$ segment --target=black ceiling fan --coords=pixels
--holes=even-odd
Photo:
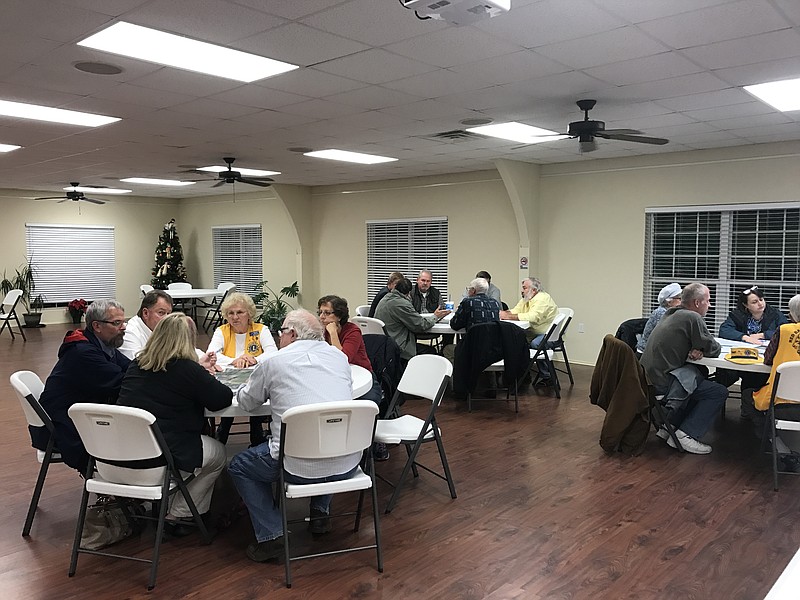
[[[589,111],[597,104],[595,99],[585,99],[577,101],[578,108],[584,112],[584,120],[570,123],[566,134],[572,138],[578,138],[581,152],[591,152],[597,149],[595,138],[600,138],[658,145],[668,144],[668,139],[644,136],[641,131],[633,129],[605,129],[605,122],[589,119]]]
[[[60,196],[35,198],[36,201],[53,200],[58,200],[60,203],[69,201],[78,202],[83,201],[100,205],[107,203],[105,201],[97,199],[86,197],[84,193],[76,189],[81,185],[77,182],[70,182],[70,186],[74,189],[66,191],[64,195]],[[97,188],[99,192],[103,188],[99,186],[82,186],[87,187]]]
[[[233,157],[224,157],[223,159],[227,165],[227,170],[220,171],[217,175],[218,182],[211,187],[218,187],[227,184],[241,183],[263,187],[269,187],[274,180],[267,177],[244,176],[238,171],[233,170],[232,166],[236,159]],[[201,170],[195,169],[191,171],[202,174],[206,174],[209,172]]]

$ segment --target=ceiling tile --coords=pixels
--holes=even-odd
[[[468,74],[460,74],[444,69],[439,69],[434,71],[384,84],[388,88],[397,89],[406,93],[427,98],[433,98],[479,88],[481,84],[470,78]]]
[[[450,70],[457,73],[463,73],[480,80],[484,87],[509,83],[565,72],[571,70],[570,68],[530,50],[516,52],[452,67]]]
[[[552,59],[577,69],[580,69],[663,53],[666,49],[663,45],[634,28],[629,26],[597,34],[576,40],[566,41],[537,48],[538,52]]]
[[[254,9],[259,10],[288,19],[294,20],[329,8],[334,5],[343,3],[347,0],[270,0],[266,2],[263,0],[236,0],[237,3]]]
[[[362,52],[316,65],[319,70],[372,84],[380,84],[436,70],[432,66],[397,55],[381,49],[372,49]]]
[[[686,49],[681,52],[697,64],[709,69],[719,69],[733,66],[757,63],[769,60],[800,57],[800,31],[788,29],[773,32]]]
[[[604,90],[605,96],[611,98],[626,98],[632,100],[647,100],[669,98],[729,88],[728,84],[708,72],[702,72],[678,77]]]
[[[322,97],[355,89],[366,87],[365,83],[323,72],[312,68],[306,68],[283,74],[278,77],[268,79],[256,83],[266,88],[275,89],[310,97]]]
[[[265,109],[277,108],[299,102],[307,101],[310,97],[252,85],[244,85],[234,89],[211,95],[209,98],[224,102],[226,102]]]
[[[777,80],[795,78],[800,76],[800,70],[797,59],[791,58],[734,67],[713,71],[716,76],[730,84],[743,86]]]
[[[609,64],[601,66],[584,69],[585,74],[618,86],[647,82],[699,72],[703,69],[678,53],[673,51]]]
[[[730,88],[722,90],[664,99],[657,102],[659,104],[676,111],[686,111],[703,109],[711,107],[720,107],[734,104],[749,103],[753,100],[752,96],[738,88]]]
[[[322,99],[312,99],[307,101],[284,106],[280,111],[284,113],[294,114],[315,117],[319,119],[325,119],[360,113],[362,111],[359,108]]]
[[[397,106],[406,105],[410,103],[416,103],[421,97],[400,92],[376,85],[362,88],[328,96],[325,98],[328,100],[362,108],[368,110],[382,109]]]
[[[707,122],[714,120],[766,114],[776,112],[773,108],[760,101],[750,101],[750,102],[721,106],[697,110],[688,110],[683,112],[689,117]]]
[[[703,8],[731,3],[739,0],[671,0],[666,2],[650,1],[631,2],[630,0],[595,0],[606,10],[623,18],[633,23],[637,23],[654,20],[660,18],[695,11]]]

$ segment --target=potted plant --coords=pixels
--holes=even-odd
[[[256,305],[262,311],[256,317],[257,322],[265,324],[274,335],[281,326],[286,314],[295,307],[286,302],[284,298],[296,298],[299,294],[299,289],[297,281],[289,286],[284,287],[277,293],[268,286],[268,280],[264,280],[256,286],[256,294],[253,295],[253,300]]]
[[[44,299],[43,295],[39,294],[28,301],[27,305],[29,310],[23,315],[26,327],[34,328],[42,326],[40,322],[41,320],[41,314],[44,307]]]
[[[35,268],[29,259],[28,262],[17,268],[12,276],[8,276],[4,270],[2,282],[0,280],[0,289],[4,295],[14,289],[20,289],[22,292],[21,301],[27,311],[24,315],[25,321],[27,327],[36,327],[40,326],[41,313],[44,303],[44,299],[42,295],[35,295]]]
[[[72,319],[72,324],[79,324],[88,307],[88,303],[83,299],[75,299],[69,302],[67,308],[70,315]]]

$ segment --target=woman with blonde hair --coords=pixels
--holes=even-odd
[[[251,296],[240,292],[228,294],[221,307],[221,312],[227,322],[216,329],[208,346],[207,355],[216,354],[217,365],[223,368],[248,368],[264,362],[278,350],[270,331],[263,324],[255,323],[256,308]],[[256,446],[266,441],[262,425],[265,417],[250,417],[250,446]],[[222,418],[215,437],[224,444],[227,442],[233,421],[232,418]]]
[[[226,459],[225,448],[220,442],[201,434],[205,421],[204,413],[206,409],[217,411],[231,405],[232,391],[213,377],[198,361],[195,349],[196,329],[193,320],[182,313],[173,313],[164,317],[157,325],[143,349],[129,367],[122,382],[118,404],[144,409],[154,415],[177,467],[183,472],[195,472],[195,477],[187,486],[200,514],[208,513],[215,481],[225,466]],[[174,536],[190,533],[191,529],[179,526],[181,520],[192,521],[191,513],[183,496],[179,493],[173,495],[168,516]]]

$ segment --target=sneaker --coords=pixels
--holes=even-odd
[[[382,443],[375,442],[372,447],[373,459],[376,461],[380,462],[388,460],[390,456],[389,451],[386,444]]]
[[[686,452],[694,454],[707,454],[712,451],[712,447],[697,440],[680,430],[676,430],[675,434],[682,447]],[[673,440],[670,436],[667,440],[668,445],[673,448],[677,448]]]
[[[800,473],[800,457],[795,453],[791,454],[783,454],[779,456],[779,462],[778,466],[780,471],[794,473]]]
[[[311,508],[310,512],[308,530],[315,535],[324,534],[330,532],[332,528],[330,518],[327,513],[325,513],[317,509]]]
[[[248,545],[246,552],[247,557],[253,561],[261,563],[277,559],[284,554],[283,536],[263,542],[254,542]]]
[[[658,430],[657,429],[656,436],[660,439],[666,441],[670,438],[669,432],[666,427],[662,425]]]

